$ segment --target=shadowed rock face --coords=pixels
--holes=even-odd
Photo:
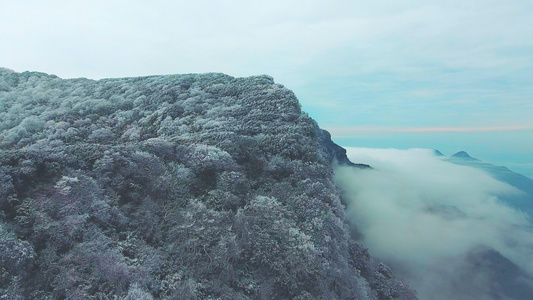
[[[42,73],[17,73],[0,68],[0,294],[12,299],[110,299],[116,296],[126,299],[415,299],[414,294],[384,265],[374,260],[363,247],[350,238],[338,189],[333,182],[332,162],[351,165],[343,150],[302,111],[294,94],[267,76],[235,78],[222,74],[197,74],[99,80],[77,79],[66,80]]]
[[[348,158],[346,153],[348,152],[343,148],[332,141],[330,133],[325,130],[322,130],[322,134],[320,144],[325,148],[327,153],[340,165],[350,166],[358,168],[365,169],[371,168],[372,167],[366,164],[356,163],[351,162]]]

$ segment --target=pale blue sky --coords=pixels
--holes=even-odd
[[[504,1],[480,0],[464,1],[317,1],[226,1],[8,1],[0,0],[0,65],[19,72],[27,70],[47,72],[64,78],[79,77],[98,78],[182,73],[221,72],[234,76],[268,74],[295,92],[307,112],[341,144],[362,147],[439,148],[446,153],[467,149],[472,155],[494,162],[518,165],[522,172],[533,177],[533,142],[533,1]]]

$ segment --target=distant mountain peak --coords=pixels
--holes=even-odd
[[[467,152],[463,151],[459,151],[451,156],[452,158],[456,158],[472,160],[478,160],[470,156]]]
[[[435,156],[445,156],[443,153],[436,149],[434,149],[433,152]]]

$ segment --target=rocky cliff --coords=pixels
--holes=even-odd
[[[294,94],[268,76],[235,78],[222,74],[196,74],[98,80],[80,79],[64,80],[52,75],[32,72],[18,73],[0,68],[0,295],[0,299],[414,299],[414,295],[385,265],[374,260],[364,248],[350,238],[340,194],[333,181],[332,163],[351,164],[342,149],[302,111]]]

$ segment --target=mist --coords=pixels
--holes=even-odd
[[[400,277],[405,278],[411,286],[417,290],[421,299],[518,299],[533,290],[533,235],[530,216],[506,205],[499,200],[501,196],[522,192],[507,184],[499,181],[482,171],[474,168],[452,164],[435,155],[432,150],[424,149],[397,150],[388,149],[347,148],[350,161],[372,165],[373,169],[361,169],[339,166],[335,169],[337,183],[343,191],[347,204],[347,216],[354,232],[371,253],[388,263]]]

